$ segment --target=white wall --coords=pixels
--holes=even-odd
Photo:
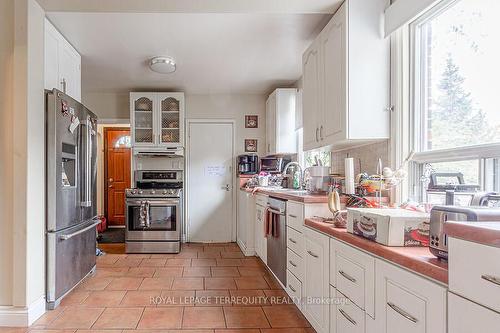
[[[235,119],[235,130],[236,142],[235,151],[237,155],[244,154],[244,139],[258,139],[258,155],[265,154],[265,105],[267,97],[262,95],[186,95],[186,118],[191,119],[214,119],[218,118],[231,119]],[[255,129],[245,129],[245,115],[258,115],[259,128]]]
[[[45,304],[45,240],[44,234],[45,222],[44,118],[43,64],[44,60],[43,38],[44,12],[35,0],[5,0],[0,3],[0,108],[0,188],[1,230],[0,237],[0,305],[0,325],[27,325],[43,313]]]
[[[130,116],[129,95],[128,93],[86,93],[82,90],[82,103],[97,115],[100,121],[105,120],[113,120],[120,119],[129,120]],[[85,70],[84,66],[82,70]]]
[[[198,119],[203,118],[213,119],[217,118],[234,119],[236,124],[235,132],[236,138],[236,154],[244,154],[244,139],[257,139],[259,154],[264,154],[265,150],[265,102],[268,97],[264,95],[246,94],[207,95],[186,95],[186,118]],[[82,97],[83,103],[101,119],[114,119],[129,120],[129,95],[121,93],[87,93],[83,92]],[[259,115],[259,129],[245,129],[244,120],[245,115]]]
[[[8,1],[0,1],[0,111],[0,154],[0,210],[1,214],[0,223],[1,232],[0,233],[0,305],[12,305],[12,281],[13,249],[12,234],[13,202],[12,197],[13,183],[12,179],[13,171],[13,151],[12,147],[13,143],[12,131],[13,119],[12,95],[13,93],[13,64],[14,42],[14,0]]]

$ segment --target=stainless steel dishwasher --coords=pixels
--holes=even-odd
[[[269,219],[270,227],[270,231],[267,237],[267,265],[284,286],[287,286],[286,275],[287,252],[286,223],[286,200],[279,199],[269,196],[267,204],[269,217],[265,218]]]

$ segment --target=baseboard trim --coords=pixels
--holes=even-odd
[[[238,240],[237,243],[241,250],[245,256],[255,256],[256,253],[254,248],[249,248],[244,245],[242,241]]]
[[[28,307],[0,306],[0,327],[27,327],[34,323],[38,319],[44,314],[46,310],[46,306],[45,297],[43,296]]]

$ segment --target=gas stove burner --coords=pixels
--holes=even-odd
[[[143,189],[133,188],[131,189],[126,189],[126,197],[129,198],[164,198],[162,197],[169,198],[173,197],[175,198],[180,197],[181,191],[180,189]]]

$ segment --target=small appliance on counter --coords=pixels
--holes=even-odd
[[[239,155],[237,159],[238,161],[238,174],[241,175],[254,175],[258,173],[259,159],[257,155],[253,154],[248,154],[246,155]]]
[[[480,187],[479,185],[465,184],[463,173],[432,173],[430,176],[430,181],[427,190],[427,200],[428,204],[439,205],[468,206],[473,205],[473,200]]]
[[[401,209],[354,208],[348,208],[347,227],[348,232],[365,238],[387,246],[429,246],[429,214],[425,213]]]
[[[434,206],[431,211],[430,228],[430,250],[437,258],[448,259],[448,241],[447,236],[444,232],[444,222],[449,221],[465,221],[469,222],[488,221],[500,221],[500,208],[494,208],[488,207],[488,201],[487,200],[482,200],[483,206],[468,207],[450,206]]]
[[[330,167],[326,166],[313,166],[305,169],[304,172],[304,183],[305,181],[307,191],[312,194],[324,194],[328,193],[329,189],[332,184],[330,173]]]
[[[269,156],[261,158],[260,165],[260,171],[262,172],[266,172],[274,174],[277,173],[283,173],[285,166],[292,161],[291,157],[286,155],[282,155],[284,156]]]

